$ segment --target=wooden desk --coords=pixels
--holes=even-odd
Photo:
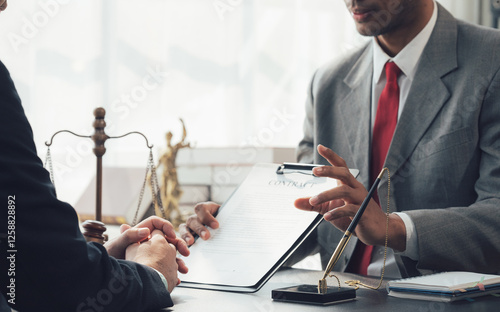
[[[290,303],[276,302],[271,299],[271,293],[272,289],[303,284],[317,284],[318,278],[322,277],[322,272],[296,269],[286,269],[276,273],[260,291],[252,294],[245,294],[175,287],[172,296],[175,306],[165,311],[176,311],[174,312],[193,311],[209,312],[232,311],[241,312],[246,311],[257,312],[330,311],[411,311],[425,312],[468,311],[497,311],[500,304],[500,298],[489,295],[481,298],[475,298],[475,302],[462,301],[451,303],[445,303],[395,298],[387,296],[385,284],[378,291],[361,288],[356,291],[357,300],[324,307]],[[360,278],[352,274],[338,274],[342,283],[349,279],[359,279],[371,285],[378,285],[378,279],[368,278]],[[329,285],[334,285],[335,279],[328,279]]]

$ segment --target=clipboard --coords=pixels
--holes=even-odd
[[[189,269],[188,275],[180,276],[182,282],[179,287],[250,293],[258,291],[289,258],[314,230],[323,219],[322,215],[312,212],[297,210],[293,204],[294,200],[301,197],[313,196],[336,186],[338,181],[329,178],[313,176],[311,169],[322,165],[287,163],[281,164],[267,164],[259,163],[254,166],[249,174],[219,210],[217,216],[220,226],[217,230],[209,229],[212,237],[206,241],[199,239],[191,247],[191,256],[182,258]],[[352,169],[351,173],[356,177],[360,171]]]

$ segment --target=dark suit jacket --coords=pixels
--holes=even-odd
[[[463,270],[489,273],[500,272],[500,31],[476,26],[456,20],[438,4],[438,18],[434,29],[421,57],[409,94],[397,126],[385,163],[392,175],[391,192],[391,211],[405,211],[415,223],[420,257],[416,268],[436,270]],[[318,144],[328,146],[345,159],[349,167],[360,169],[360,181],[369,188],[370,113],[373,66],[372,42],[345,58],[318,70],[313,78],[307,104],[303,138],[298,148],[298,159],[303,162],[326,163],[315,149]],[[327,260],[340,238],[341,233],[325,222],[318,230],[318,239]],[[350,259],[355,240],[351,241],[335,270],[344,270]],[[377,187],[382,208],[387,206],[387,175]],[[417,274],[414,263],[402,257],[406,265],[400,267],[403,276]]]
[[[43,167],[36,152],[31,128],[26,118],[19,98],[9,74],[4,65],[0,62],[0,201],[0,292],[7,300],[11,299],[8,287],[11,278],[15,278],[15,305],[10,305],[15,309],[21,311],[139,311],[162,308],[173,305],[170,296],[157,273],[150,268],[133,262],[115,259],[109,256],[103,246],[95,243],[86,243],[79,229],[77,215],[71,206],[57,199],[47,171]],[[6,244],[8,199],[11,195],[14,200],[15,222],[15,276],[7,276],[11,262],[7,260],[7,250],[13,249]]]

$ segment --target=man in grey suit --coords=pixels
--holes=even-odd
[[[401,1],[398,7],[392,1],[347,1],[360,34],[374,36],[370,42],[346,58],[319,69],[313,77],[307,102],[303,141],[299,144],[298,157],[301,162],[327,163],[321,154],[333,165],[315,174],[342,179],[342,186],[319,195],[315,198],[298,200],[296,204],[298,208],[322,212],[327,220],[344,231],[366,195],[369,185],[371,136],[380,89],[379,84],[385,85],[385,76],[381,68],[387,59],[395,62],[403,71],[398,80],[400,90],[399,115],[396,128],[384,164],[392,173],[390,205],[392,213],[389,217],[389,246],[396,251],[395,260],[402,276],[419,274],[415,269],[444,270],[461,270],[491,273],[500,271],[500,74],[500,31],[475,26],[456,20],[443,8],[431,0]],[[362,241],[371,245],[384,246],[388,181],[385,175],[378,188],[380,206],[372,200],[355,231]],[[326,222],[317,230],[324,262],[331,255],[342,234]],[[347,267],[356,242],[352,242],[335,269],[342,271]],[[359,183],[341,167],[360,168]],[[368,275],[375,275],[380,266],[374,265],[377,259],[374,253]],[[319,144],[330,147],[335,153],[321,146],[316,149]]]
[[[443,8],[432,0],[345,0],[360,34],[374,38],[351,55],[321,68],[315,73],[308,94],[303,139],[298,146],[298,158],[300,162],[332,164],[315,170],[316,175],[340,179],[342,185],[312,198],[297,199],[297,208],[323,213],[326,219],[304,247],[302,256],[320,247],[323,265],[327,262],[349,222],[366,196],[370,181],[371,140],[378,100],[386,82],[386,76],[383,70],[386,62],[394,62],[402,70],[397,81],[400,89],[397,123],[384,164],[392,173],[388,245],[391,249],[387,269],[392,277],[421,274],[418,270],[463,270],[490,273],[500,271],[500,74],[500,59],[495,53],[500,50],[500,32],[457,21]],[[378,188],[380,206],[372,199],[355,232],[363,243],[376,246],[367,271],[367,275],[380,275],[383,264],[383,250],[385,231],[388,179],[384,176]],[[193,232],[208,240],[209,234],[204,225],[215,228],[219,225],[213,216],[219,205],[204,202],[196,207],[196,213],[181,231],[181,236],[189,243],[193,242]],[[347,270],[358,240],[352,239],[334,270],[341,271]],[[345,167],[360,169],[360,175],[357,181]]]

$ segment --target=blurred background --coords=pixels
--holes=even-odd
[[[46,151],[45,143],[57,130],[68,129],[81,134],[92,134],[93,109],[100,106],[106,108],[107,134],[115,136],[131,131],[142,131],[155,146],[154,151],[157,160],[165,144],[165,133],[172,130],[174,143],[180,140],[183,128],[178,118],[183,118],[187,129],[187,140],[196,148],[183,150],[178,156],[181,183],[213,183],[217,178],[217,168],[223,170],[220,180],[236,186],[245,171],[233,174],[227,167],[228,162],[245,166],[260,161],[294,161],[294,149],[301,137],[307,87],[316,68],[364,43],[367,39],[358,35],[342,0],[337,0],[97,0],[28,0],[18,1],[10,0],[8,9],[0,15],[0,58],[10,71],[33,129],[39,156],[44,160]],[[94,174],[95,158],[91,151],[93,142],[62,134],[56,138],[52,151],[56,174],[56,182],[61,188],[60,196],[71,203],[75,203]],[[142,138],[130,138],[106,142],[105,166],[146,167],[148,151]],[[438,0],[457,17],[473,23],[492,25],[489,0]],[[214,200],[224,200],[230,189]],[[192,171],[196,167],[210,167],[204,171]]]

